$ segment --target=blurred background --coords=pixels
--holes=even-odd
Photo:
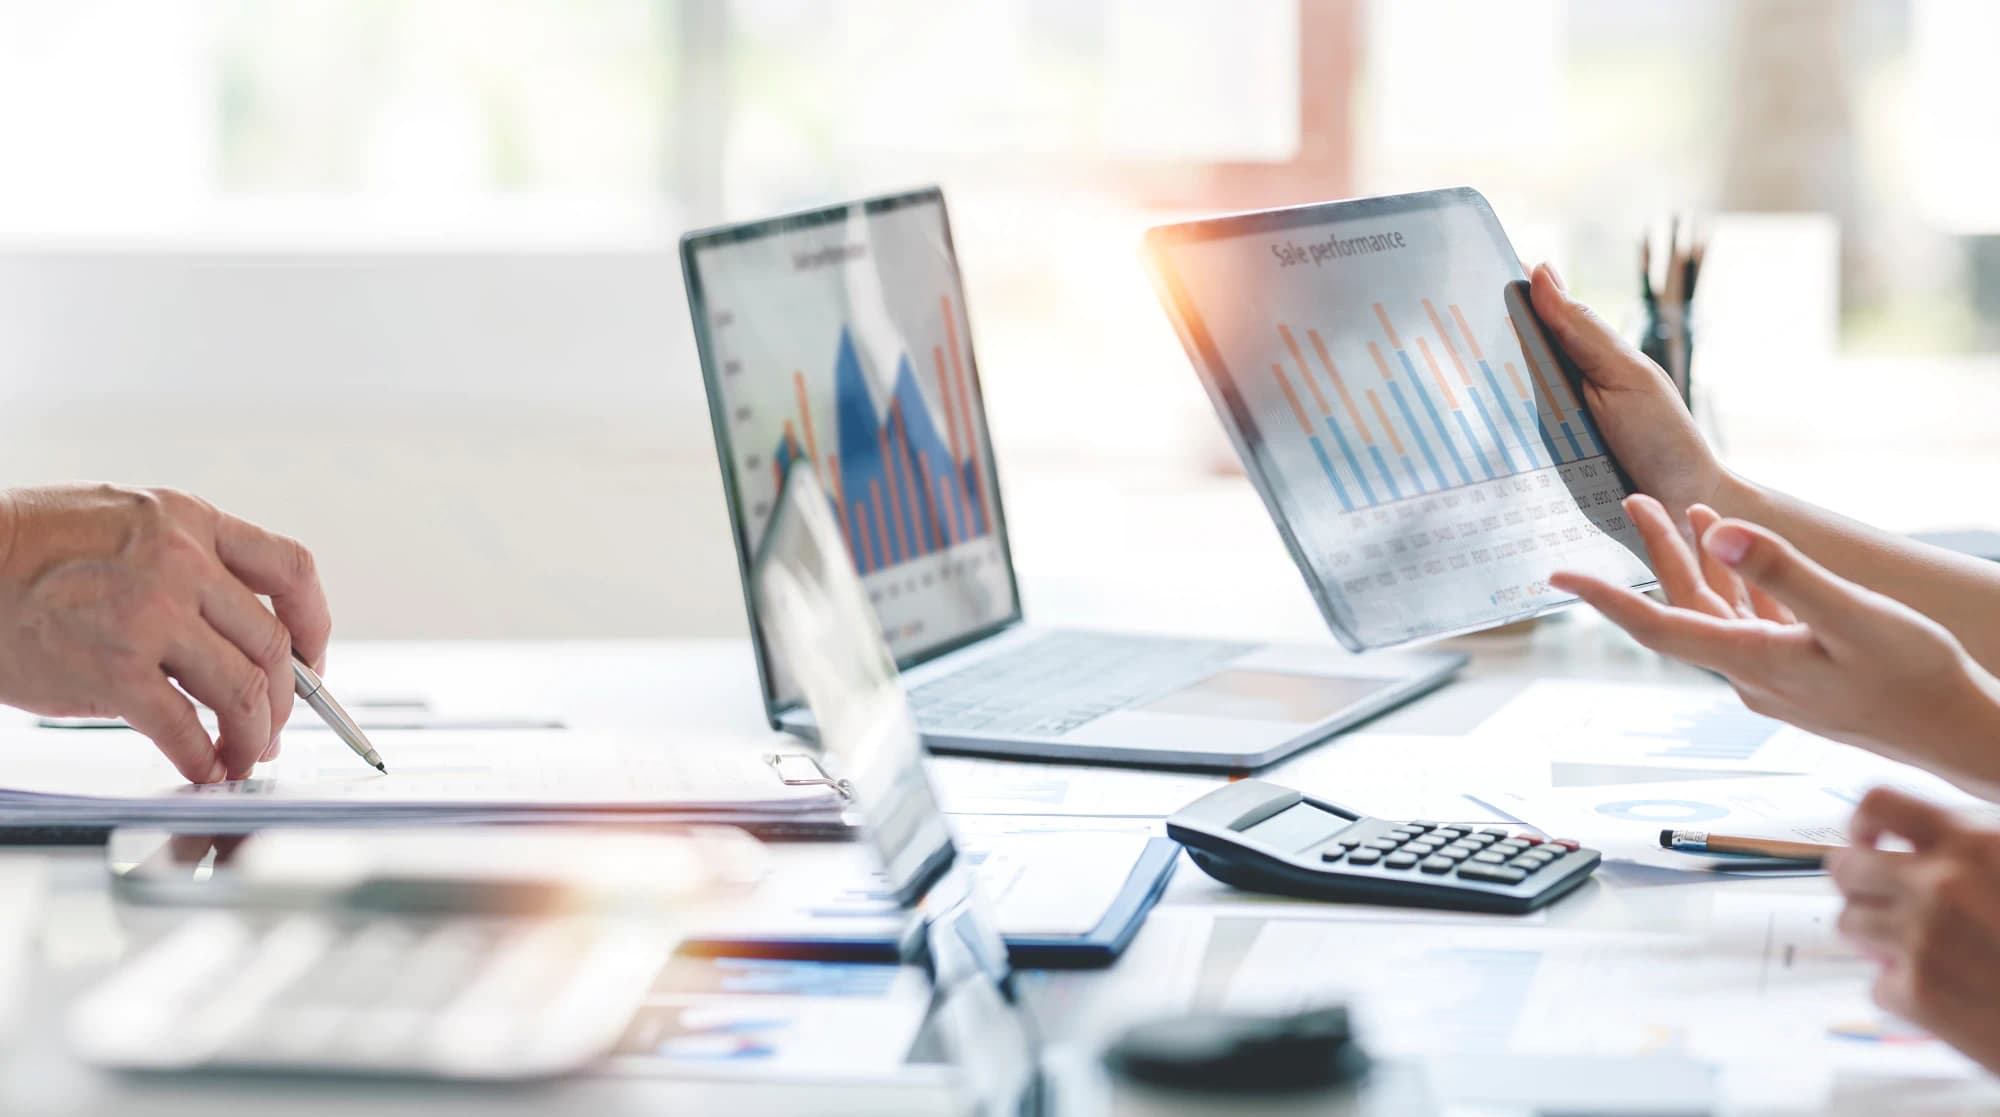
[[[1247,594],[1297,597],[1300,634],[1321,631],[1146,282],[1135,248],[1146,225],[1201,213],[1467,183],[1487,193],[1526,260],[1548,258],[1617,325],[1638,331],[1638,241],[1672,213],[1698,214],[1714,240],[1696,308],[1701,414],[1741,471],[1897,529],[1991,523],[2000,462],[2000,68],[2000,6],[1972,0],[998,0],[977,4],[707,0],[0,0],[0,479],[9,484],[83,477],[179,485],[304,539],[319,553],[344,636],[641,636],[738,633],[742,609],[674,244],[684,229],[933,181],[948,190],[1027,603],[1044,620],[1098,620],[1107,573],[1142,600],[1203,569],[1235,588],[1187,606],[1222,630]]]

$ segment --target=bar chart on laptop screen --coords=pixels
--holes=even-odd
[[[808,462],[821,478],[852,557],[897,655],[917,652],[989,626],[1014,611],[1013,590],[999,533],[997,496],[959,286],[938,205],[922,203],[707,248],[699,258],[716,387],[723,403],[738,509],[753,549],[762,538],[788,469]]]
[[[1352,614],[1354,633],[1371,646],[1480,626],[1566,599],[1546,579],[1557,569],[1578,569],[1628,584],[1650,578],[1620,504],[1625,491],[1596,428],[1520,302],[1510,312],[1507,268],[1475,211],[1450,208],[1175,245],[1173,261],[1224,368],[1267,476],[1305,514],[1292,517],[1302,545]]]

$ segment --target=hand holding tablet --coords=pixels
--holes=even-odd
[[[1155,228],[1147,234],[1148,262],[1160,294],[1221,419],[1335,635],[1356,651],[1469,631],[1535,615],[1575,600],[1547,582],[1557,569],[1584,571],[1621,586],[1654,584],[1638,535],[1619,505],[1629,488],[1577,390],[1577,377],[1544,338],[1517,258],[1486,201],[1472,189],[1456,189],[1257,212]]]

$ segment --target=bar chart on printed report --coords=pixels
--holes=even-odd
[[[708,249],[699,258],[716,383],[725,411],[725,436],[740,518],[752,549],[761,540],[787,471],[808,462],[821,478],[850,552],[897,655],[914,653],[983,628],[1013,612],[1014,601],[963,304],[939,205],[922,203],[778,232]]]
[[[1173,246],[1171,263],[1214,351],[1207,374],[1226,385],[1229,417],[1311,561],[1351,615],[1345,622],[1369,646],[1491,624],[1566,599],[1546,581],[1556,569],[1578,569],[1629,585],[1651,579],[1620,505],[1623,484],[1592,419],[1538,331],[1509,263],[1474,209],[1446,207],[1397,213],[1374,220],[1198,240]]]

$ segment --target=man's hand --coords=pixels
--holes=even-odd
[[[2000,831],[1974,826],[1941,808],[1897,791],[1878,788],[1864,797],[1849,828],[1854,847],[1833,852],[1826,864],[1847,903],[1838,923],[1842,933],[1882,966],[1872,993],[1878,1006],[1926,1028],[1993,1072],[2000,1072]],[[1902,837],[1914,847],[1914,853],[1888,852],[1873,848],[1885,833]]]
[[[323,659],[332,623],[311,555],[300,544],[229,516],[196,498],[169,490],[138,490],[107,486],[61,486],[0,492],[0,702],[47,715],[119,716],[153,740],[186,778],[199,783],[246,776],[257,761],[275,754],[278,733],[293,707],[292,647],[317,668]],[[218,714],[220,737],[211,741],[190,702],[168,679]]]
[[[1665,607],[1637,592],[1577,573],[1555,574],[1550,584],[1585,600],[1648,648],[1725,675],[1751,709],[1822,735],[1939,772],[1983,795],[2000,787],[2000,686],[1944,627],[1901,603],[1828,573],[1778,536],[1751,523],[1721,519],[1703,504],[1690,508],[1687,533],[1698,540],[1699,558],[1657,500],[1644,495],[1627,498],[1625,510],[1638,528],[1669,603]]]
[[[1606,324],[1593,310],[1569,295],[1556,269],[1545,263],[1533,270],[1530,296],[1537,316],[1554,341],[1583,374],[1582,395],[1615,457],[1641,491],[1657,497],[1678,519],[1695,503],[1719,504],[1730,476],[1698,429],[1666,374]]]

